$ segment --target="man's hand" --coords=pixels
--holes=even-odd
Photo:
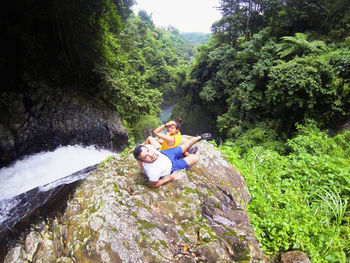
[[[176,171],[172,176],[174,181],[177,180],[182,179],[182,175],[180,173],[176,173]]]
[[[155,188],[168,182],[177,180],[182,178],[181,174],[179,173],[173,173],[173,174],[161,179],[156,182],[152,182],[150,181],[148,182],[148,186],[151,188]]]

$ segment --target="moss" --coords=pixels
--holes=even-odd
[[[142,237],[142,241],[147,241],[145,240],[149,239],[150,236],[146,234],[145,235],[142,231],[141,233]]]
[[[198,190],[196,189],[194,189],[190,187],[185,187],[184,190],[185,188],[185,193],[186,195],[190,193],[198,194]]]
[[[224,228],[229,232],[224,234],[225,235],[235,237],[238,235],[237,232],[236,232],[228,227],[224,226]]]
[[[110,161],[110,160],[114,158],[114,156],[112,155],[110,156],[108,156],[105,160],[101,162],[98,166],[100,168],[104,166],[105,166],[106,163]]]
[[[114,226],[112,229],[113,232],[116,232],[116,228]]]
[[[91,214],[96,212],[97,210],[95,207],[95,205],[92,205],[89,209],[89,213]]]
[[[119,197],[123,196],[122,195],[118,186],[116,183],[113,183],[113,188],[114,192],[118,194]]]
[[[212,196],[213,196],[213,194],[208,188],[207,190],[207,197]]]
[[[142,229],[151,229],[156,227],[156,225],[154,223],[143,220],[141,220],[137,222],[144,228]]]
[[[134,211],[131,213],[134,218],[137,219],[138,219],[137,213]]]
[[[147,209],[148,207],[143,203],[139,200],[134,200],[134,204],[139,207],[143,207]]]
[[[168,248],[167,244],[165,240],[159,240],[160,244],[165,248]]]
[[[208,233],[211,239],[221,239],[216,235],[214,234],[212,229],[208,226],[204,224],[203,223],[200,227],[204,229],[206,229],[206,230]],[[211,241],[210,239],[209,241],[205,241],[207,242]]]
[[[157,252],[159,256],[171,262],[172,260],[165,257],[160,253],[160,246],[163,246],[164,248],[168,248],[166,241],[162,240],[154,240],[150,245],[151,249]]]
[[[226,186],[230,187],[230,184],[225,182],[224,182],[221,181],[217,184]]]
[[[186,174],[190,177],[192,174],[190,170],[186,169],[184,170]]]
[[[178,233],[183,236],[185,233],[183,230],[178,230]]]

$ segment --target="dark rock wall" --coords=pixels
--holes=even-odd
[[[4,166],[24,155],[38,152],[46,150],[52,150],[61,145],[71,145],[75,144],[90,145],[97,145],[112,150],[122,150],[128,144],[128,135],[124,128],[118,115],[114,110],[106,106],[100,101],[96,101],[92,98],[85,98],[76,93],[65,90],[54,90],[47,88],[40,88],[24,94],[5,92],[0,95],[0,167]]]

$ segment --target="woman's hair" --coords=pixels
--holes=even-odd
[[[173,120],[176,124],[176,128],[178,131],[181,127],[182,119],[180,118],[176,118],[178,119]]]

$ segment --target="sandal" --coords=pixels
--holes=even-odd
[[[204,134],[200,134],[201,138],[205,140],[207,140],[211,138],[211,134],[209,133],[202,133]]]
[[[190,154],[194,154],[198,151],[198,147],[196,146],[189,148],[188,151]]]

